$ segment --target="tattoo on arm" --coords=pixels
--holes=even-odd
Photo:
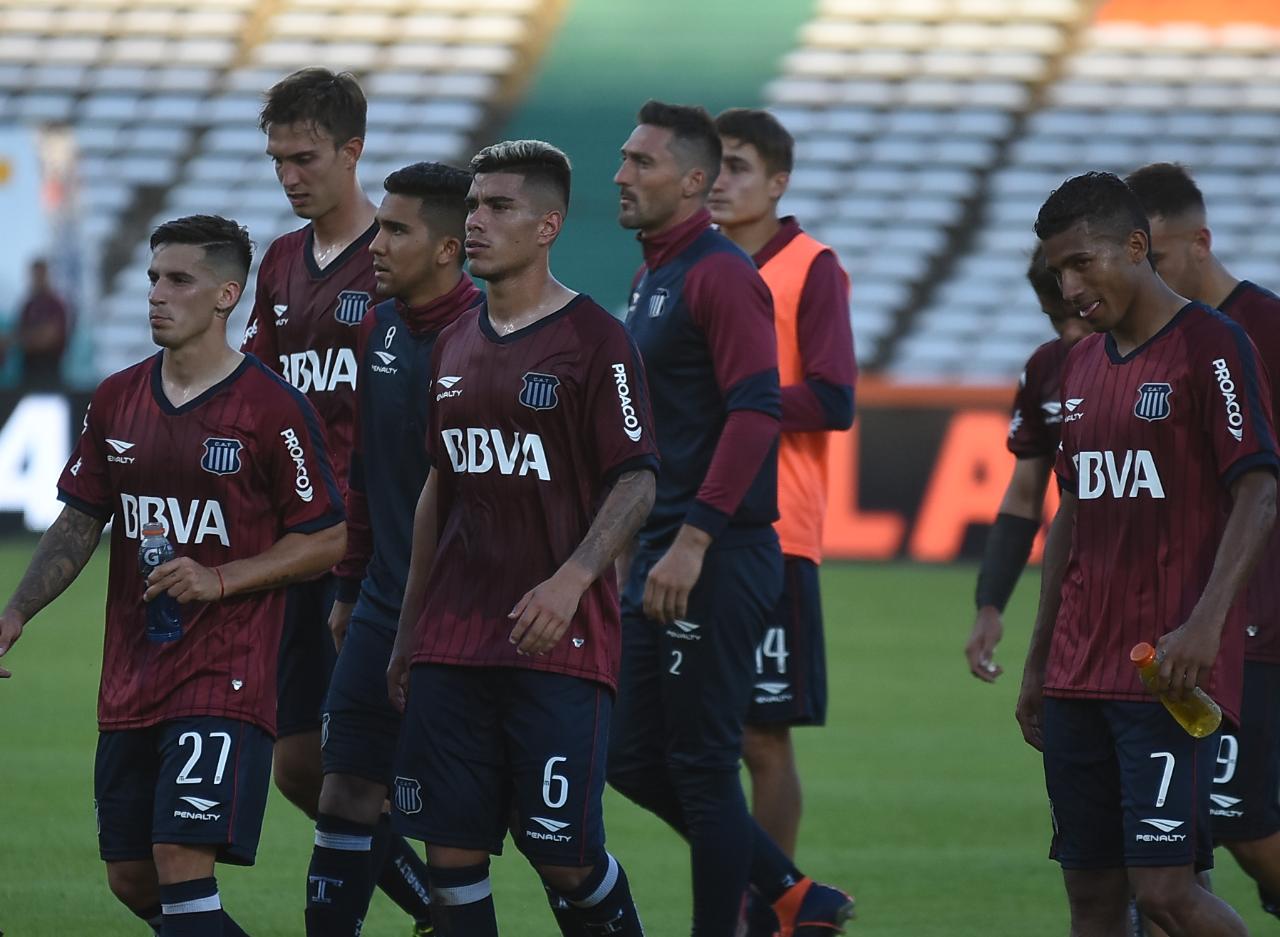
[[[100,539],[105,521],[66,505],[52,526],[41,537],[24,576],[6,606],[27,621],[61,594],[79,574],[90,558]]]
[[[649,470],[638,470],[625,473],[619,477],[596,516],[582,542],[569,559],[591,573],[593,581],[607,568],[629,543],[643,524],[653,506],[656,487],[655,474]]]

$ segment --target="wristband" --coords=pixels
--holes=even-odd
[[[997,517],[988,537],[976,589],[976,604],[978,609],[991,605],[1002,613],[1027,562],[1040,525],[1039,521],[1001,512]]]

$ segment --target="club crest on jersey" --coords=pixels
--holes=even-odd
[[[648,316],[651,318],[656,318],[662,315],[669,294],[665,288],[659,288],[650,296],[648,306]]]
[[[527,372],[523,377],[523,385],[518,398],[520,403],[535,410],[546,410],[554,408],[558,403],[557,389],[560,383],[559,379],[553,375],[534,372]]]
[[[1145,421],[1152,422],[1166,419],[1170,414],[1169,398],[1172,391],[1171,384],[1163,382],[1145,383],[1138,388],[1137,399],[1134,409],[1134,415]]]
[[[339,293],[334,315],[338,322],[348,326],[359,325],[363,319],[370,301],[370,295],[364,291],[346,290]]]
[[[421,796],[421,783],[416,779],[397,775],[395,779],[393,800],[396,808],[403,814],[415,814],[420,812],[423,807]]]
[[[236,439],[211,437],[204,440],[204,453],[199,465],[206,471],[216,475],[226,475],[238,472],[242,465],[240,454],[243,447],[241,442]]]

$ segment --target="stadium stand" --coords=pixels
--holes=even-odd
[[[247,225],[261,251],[275,236],[299,225],[280,194],[255,123],[262,89],[295,68],[316,64],[356,72],[370,97],[369,129],[360,180],[376,194],[387,171],[414,159],[463,160],[473,140],[502,114],[539,52],[564,0],[362,0],[358,5],[330,0],[221,0],[214,6],[192,0],[3,0],[0,4],[0,119],[70,124],[77,140],[85,235],[101,257],[103,295],[95,315],[96,370],[102,375],[137,360],[151,349],[145,330],[138,329],[140,285],[145,283],[147,233],[158,221],[191,211],[227,213]],[[252,302],[251,289],[240,305],[232,330],[241,327]]]
[[[1071,0],[821,0],[815,17],[802,31],[800,47],[786,58],[781,75],[766,91],[770,105],[797,138],[797,166],[784,208],[797,214],[816,235],[837,249],[853,279],[853,323],[862,365],[880,364],[903,316],[916,305],[934,270],[952,249],[988,167],[996,162],[1021,113],[1031,106],[1033,88],[1046,80],[1086,5]]]
[[[1280,170],[1273,145],[1280,130],[1280,101],[1273,92],[1280,70],[1280,8],[1269,7],[1270,23],[1204,22],[1205,11],[1197,11],[1201,22],[1169,21],[1163,8],[1154,22],[1131,19],[1136,15],[1151,16],[1126,3],[1104,8],[1062,62],[1059,74],[1036,94],[1036,106],[1018,124],[1015,135],[987,177],[971,230],[962,234],[950,274],[929,295],[886,361],[888,374],[897,379],[990,383],[1016,376],[1030,349],[1050,335],[1025,283],[1025,268],[1035,241],[1031,226],[1045,196],[1066,178],[1093,168],[1122,174],[1152,161],[1180,162],[1191,169],[1207,198],[1215,251],[1235,274],[1266,285],[1280,283],[1280,237],[1273,232],[1280,217]]]

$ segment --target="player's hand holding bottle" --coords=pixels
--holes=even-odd
[[[1176,700],[1182,700],[1208,675],[1216,660],[1219,648],[1222,625],[1221,619],[1215,620],[1195,609],[1184,624],[1160,638],[1156,645],[1156,658],[1160,665],[1156,686],[1156,691]]]

